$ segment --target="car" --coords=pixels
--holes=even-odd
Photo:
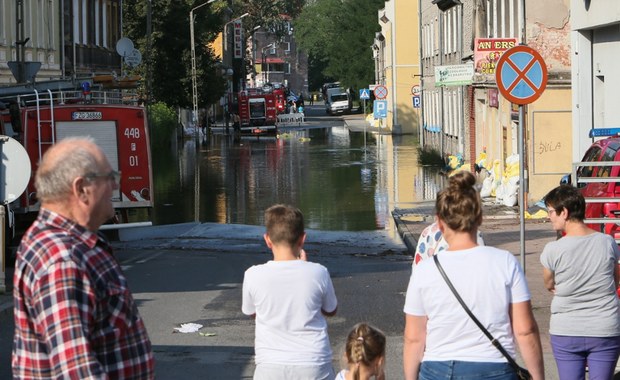
[[[327,89],[327,97],[325,103],[326,113],[329,115],[341,114],[350,113],[350,99],[349,95],[346,90],[340,87],[335,87]]]
[[[562,178],[561,183],[572,183],[576,185],[586,200],[586,223],[589,227],[610,235],[620,242],[620,227],[613,219],[620,217],[620,182],[613,179],[620,177],[620,151],[620,128],[601,128],[590,131],[590,137],[608,137],[596,141],[588,148],[580,163],[575,164],[576,168],[573,173],[575,177],[573,181],[572,175]],[[586,163],[592,163],[592,165],[583,165]]]

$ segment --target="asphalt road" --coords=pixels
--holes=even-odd
[[[118,257],[123,266],[154,346],[157,379],[242,379],[253,377],[253,355],[254,321],[241,313],[241,287],[244,271],[252,265],[262,263],[271,258],[261,239],[262,228],[253,226],[204,224],[200,225],[189,224],[178,228],[160,227],[138,233],[144,240],[116,244]],[[354,323],[367,321],[382,329],[388,337],[387,372],[389,378],[402,378],[402,342],[403,320],[402,306],[410,271],[410,260],[403,243],[382,232],[353,233],[309,231],[306,247],[310,260],[321,263],[327,267],[332,277],[339,302],[338,314],[328,320],[330,337],[334,353],[334,367],[339,370],[346,335]],[[13,322],[9,312],[0,314],[0,379],[10,378],[10,353]],[[198,323],[204,326],[198,333],[176,333],[173,328],[188,322]]]

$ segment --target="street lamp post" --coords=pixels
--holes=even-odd
[[[224,61],[227,66],[230,61],[230,65],[227,70],[227,74],[230,73],[227,77],[226,107],[226,112],[225,116],[226,124],[226,132],[228,135],[229,127],[229,120],[230,94],[233,90],[231,87],[231,75],[234,75],[233,64],[233,58],[230,51],[235,49],[229,49],[228,40],[228,25],[229,25],[249,15],[249,13],[245,13],[240,16],[230,20],[224,24],[223,33],[223,51],[225,55]]]
[[[208,4],[212,3],[217,0],[209,0],[202,4],[191,9],[189,14],[190,26],[191,59],[192,79],[192,92],[193,112],[192,117],[194,125],[196,138],[198,138],[198,98],[197,89],[196,66],[195,39],[194,34],[194,11]]]
[[[263,81],[263,85],[267,84],[266,79],[266,66],[268,66],[268,64],[265,55],[265,51],[276,46],[276,43],[274,42],[262,48],[261,47],[261,52],[262,68],[261,66]]]
[[[245,13],[240,16],[233,19],[226,23],[225,22],[224,29],[224,41],[223,41],[226,48],[227,50],[228,48],[228,41],[227,37],[228,35],[227,31],[228,25],[241,19],[248,16],[249,14],[250,13]]]

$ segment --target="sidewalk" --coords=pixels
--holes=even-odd
[[[550,343],[548,331],[549,326],[551,295],[544,286],[542,276],[542,267],[539,260],[540,255],[545,244],[556,239],[556,234],[546,219],[525,219],[525,272],[532,298],[532,305],[534,314],[539,326],[545,363],[546,379],[559,379]],[[510,251],[520,259],[521,244],[520,239],[520,223],[518,215],[518,207],[510,207],[500,206],[484,201],[483,222],[481,229],[485,244]],[[434,203],[426,202],[413,209],[397,209],[392,212],[399,233],[411,253],[415,252],[417,238],[425,227],[433,221],[433,211]]]

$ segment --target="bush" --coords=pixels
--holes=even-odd
[[[174,109],[162,102],[157,102],[150,106],[148,111],[149,113],[149,126],[151,134],[152,144],[154,146],[168,145],[175,129],[176,129],[178,116]]]
[[[441,155],[437,149],[428,146],[418,147],[418,164],[422,166],[430,166],[445,167],[446,163]]]

